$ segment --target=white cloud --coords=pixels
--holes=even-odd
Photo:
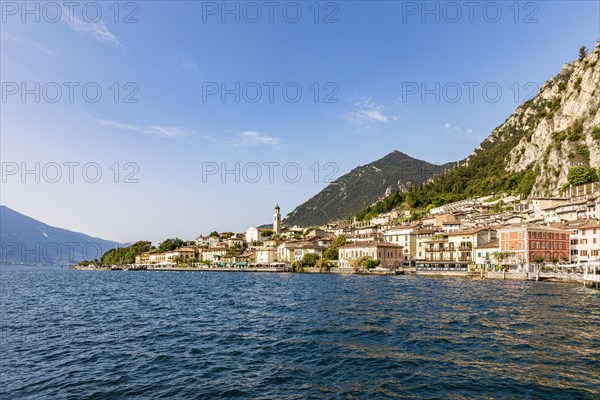
[[[36,48],[41,51],[49,55],[55,55],[55,53],[51,50],[32,40],[30,40],[29,43]]]
[[[110,31],[102,20],[95,23],[84,21],[75,16],[70,16],[69,19],[62,19],[68,24],[70,28],[77,32],[89,35],[97,40],[114,46],[123,50],[125,50],[118,37],[111,32]]]
[[[93,122],[99,126],[106,127],[113,129],[129,131],[171,139],[183,138],[193,136],[203,139],[212,143],[229,145],[254,147],[263,145],[268,146],[280,146],[282,141],[278,138],[254,131],[244,131],[235,135],[220,139],[208,134],[199,134],[193,130],[178,126],[152,125],[145,125],[117,122],[88,116],[87,119]]]
[[[377,103],[370,97],[363,96],[354,103],[354,111],[343,115],[342,118],[353,125],[357,129],[369,128],[376,124],[382,123],[385,124],[397,119],[397,117],[388,113],[385,106]]]
[[[181,62],[180,66],[189,72],[199,72],[199,69],[197,65],[192,61],[188,59],[185,59]]]
[[[282,142],[278,138],[254,131],[245,131],[240,133],[233,139],[233,143],[238,146],[253,146],[264,145],[277,146]]]
[[[480,135],[475,133],[471,128],[463,129],[458,126],[453,125],[448,122],[444,124],[444,128],[449,131],[452,135],[461,139],[472,141],[482,141],[483,139]]]
[[[38,50],[49,55],[56,55],[53,51],[47,48],[35,41],[20,36],[14,35],[6,31],[2,30],[0,33],[0,42],[5,42],[11,44],[23,45],[24,43],[28,44],[32,46]]]
[[[88,117],[88,119],[100,126],[121,130],[125,130],[172,139],[192,136],[196,135],[196,132],[182,127],[176,126],[146,125],[142,125],[122,123],[107,120],[99,119],[92,117]],[[202,138],[209,139],[209,135],[201,135]]]

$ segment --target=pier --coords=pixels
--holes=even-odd
[[[593,263],[589,263],[584,266],[583,283],[585,286],[590,286],[600,288],[600,262],[595,262]]]

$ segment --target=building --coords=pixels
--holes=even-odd
[[[135,256],[135,263],[138,264],[149,264],[150,262],[150,252],[145,252]]]
[[[434,236],[440,233],[434,228],[430,228],[428,229],[420,229],[417,233],[416,237],[417,241],[417,245],[416,260],[425,260],[425,250],[426,242]]]
[[[398,225],[387,230],[383,233],[383,237],[386,242],[396,244],[402,246],[403,262],[407,264],[416,258],[417,254],[417,235],[418,229],[416,226]]]
[[[199,235],[195,240],[195,242],[196,246],[203,247],[208,247],[210,244],[210,240],[209,242],[210,237],[209,236],[205,236]]]
[[[218,246],[220,247],[213,247],[206,249],[202,251],[202,261],[206,261],[215,262],[221,261],[227,254],[227,248],[223,246]]]
[[[275,262],[277,258],[277,249],[273,247],[263,247],[256,250],[256,262],[259,264],[267,264]]]
[[[494,229],[481,227],[468,230],[448,233],[442,232],[421,239],[422,247],[424,251],[424,259],[417,263],[419,267],[424,268],[461,269],[459,270],[475,269],[477,261],[476,248],[495,239],[498,235]]]
[[[568,261],[570,258],[570,232],[566,230],[533,224],[507,226],[498,230],[499,240],[499,244],[498,263],[520,271],[534,272],[538,267],[540,263],[537,259],[542,259],[548,263],[562,261]]]
[[[307,254],[313,253],[321,257],[326,247],[319,245],[320,244],[306,241],[298,241],[294,242],[284,242],[277,247],[277,261],[292,263],[300,260]]]
[[[196,251],[194,248],[186,247],[181,248],[170,251],[164,253],[166,262],[175,262],[179,260],[194,259],[196,258]]]
[[[577,263],[583,263],[594,260],[598,260],[600,258],[599,254],[600,246],[600,222],[596,221],[592,223],[583,225],[579,227],[577,233],[578,243],[577,248],[578,252],[577,259]]]
[[[430,216],[423,219],[422,224],[428,226],[433,226],[440,227],[445,223],[453,223],[457,222],[456,218],[451,214],[446,214],[431,214]]]
[[[280,208],[278,204],[275,207],[273,217],[273,234],[276,235],[280,235],[281,233],[281,219]]]
[[[494,239],[486,243],[481,244],[475,247],[475,265],[477,269],[487,271],[491,270],[495,270],[496,264],[496,257],[499,250],[499,239]]]
[[[460,211],[470,210],[477,206],[478,206],[479,202],[475,200],[471,199],[465,199],[467,200],[462,200],[452,203],[447,204],[443,206],[433,208],[429,211],[430,215],[434,215],[447,214],[455,212]]]
[[[264,234],[269,231],[271,231],[270,230],[262,228],[257,228],[253,226],[251,226],[251,227],[247,229],[245,237],[246,241],[246,243],[251,244],[251,243],[260,242],[264,241],[268,236]]]
[[[341,268],[352,268],[354,261],[362,257],[367,256],[380,261],[380,266],[384,268],[393,269],[400,267],[403,257],[402,246],[382,241],[374,241],[370,242],[358,242],[344,245],[339,248],[339,264]]]

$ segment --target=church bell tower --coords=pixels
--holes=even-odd
[[[281,219],[280,208],[277,204],[274,209],[273,220],[273,234],[278,236],[281,232]]]

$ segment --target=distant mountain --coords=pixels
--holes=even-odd
[[[87,259],[99,258],[103,253],[112,248],[126,246],[126,245],[51,226],[17,212],[5,206],[0,206],[0,263],[7,264],[69,265]]]
[[[330,184],[323,190],[288,214],[284,220],[287,225],[298,225],[303,226],[320,225],[330,221],[337,220],[350,217],[363,208],[392,193],[407,190],[412,184],[419,185],[445,170],[450,168],[451,164],[437,165],[413,158],[399,151],[394,151],[384,157],[367,165],[358,167]]]

